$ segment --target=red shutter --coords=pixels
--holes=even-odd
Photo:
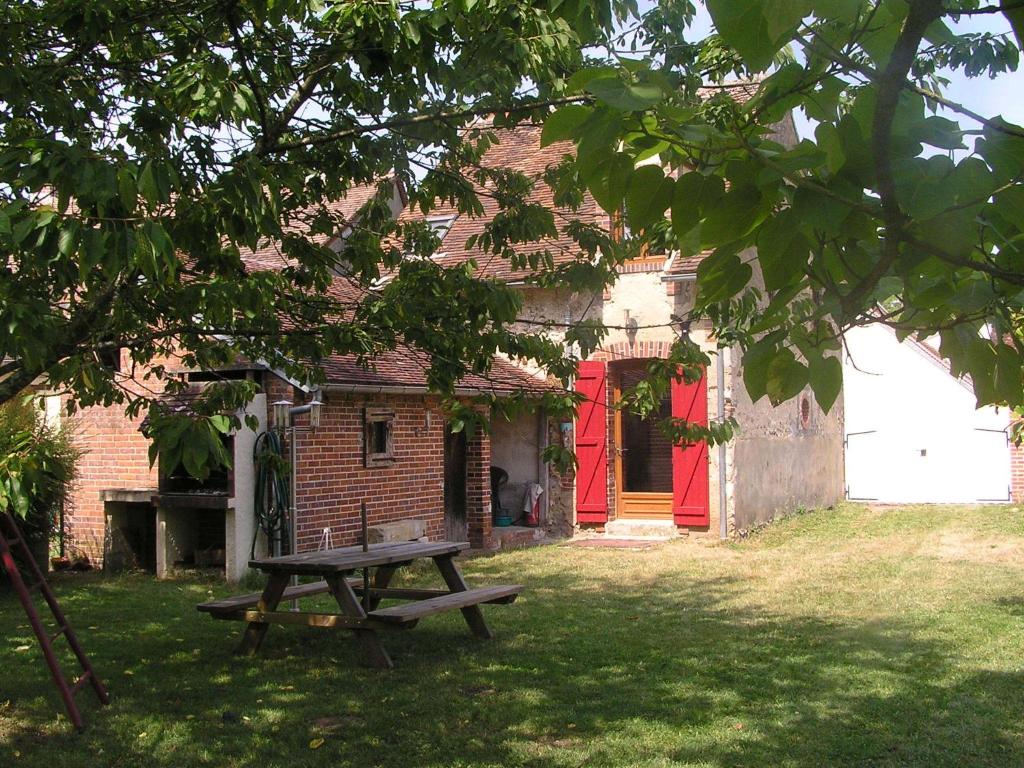
[[[710,525],[708,464],[708,448],[705,442],[673,448],[673,516],[675,524],[700,527]],[[671,416],[703,425],[708,424],[707,383],[705,376],[691,385],[681,381],[673,381],[671,387]]]
[[[575,448],[578,465],[576,481],[576,501],[577,523],[605,523],[608,518],[607,491],[608,484],[607,449],[607,375],[606,364],[602,362],[580,361],[575,389],[585,398],[579,407],[575,431]]]

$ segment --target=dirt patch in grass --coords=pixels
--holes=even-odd
[[[1015,537],[980,537],[967,530],[943,532],[938,537],[934,549],[934,556],[948,560],[981,564],[1017,565],[1024,567],[1024,541]]]
[[[567,546],[582,548],[596,548],[642,550],[649,550],[658,546],[663,542],[631,539],[595,538],[587,538],[568,542]]]

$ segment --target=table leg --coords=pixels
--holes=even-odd
[[[468,587],[462,575],[455,564],[452,554],[433,558],[448,588],[453,592],[467,591]],[[483,639],[490,639],[494,636],[485,621],[479,605],[473,605],[460,609],[473,634],[477,637]]]
[[[385,565],[377,568],[373,581],[373,588],[378,589],[385,589],[389,586],[394,574],[398,571],[398,566]],[[379,596],[371,596],[369,603],[369,611],[376,610],[383,598]]]
[[[355,618],[366,619],[367,615],[348,582],[345,574],[334,574],[326,576],[326,580],[332,594],[338,603],[344,615]],[[363,646],[371,665],[381,669],[390,669],[394,666],[376,631],[371,629],[358,629],[353,630]]]
[[[275,611],[289,582],[289,574],[277,573],[272,573],[269,577],[267,585],[257,605],[257,611]],[[250,622],[244,632],[243,637],[235,652],[240,655],[254,655],[258,650],[269,627],[267,623]]]

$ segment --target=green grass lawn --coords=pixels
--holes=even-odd
[[[69,727],[18,605],[10,594],[0,594],[0,766],[85,766],[874,766],[1024,766],[1024,513],[1017,507],[871,509],[850,505],[786,519],[744,543],[682,541],[642,551],[551,546],[468,560],[463,569],[472,584],[523,582],[528,589],[515,605],[484,607],[497,639],[484,643],[470,637],[459,613],[431,617],[411,631],[384,636],[397,669],[382,673],[359,666],[360,650],[348,633],[273,626],[259,658],[232,657],[241,624],[213,620],[194,611],[195,603],[228,592],[223,585],[191,580],[157,582],[148,577],[67,576],[54,580],[66,610],[110,688],[114,703],[103,711],[82,694],[88,730],[79,736]]]

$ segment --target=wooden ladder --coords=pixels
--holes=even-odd
[[[8,513],[0,513],[0,557],[42,649],[45,659],[74,727],[80,731],[84,728],[84,722],[74,696],[86,683],[90,684],[102,704],[109,704],[108,692],[96,673],[73,631],[43,573],[33,556],[14,518]],[[63,636],[73,651],[82,670],[82,675],[71,685],[54,652],[53,643]],[[32,592],[40,590],[57,625],[57,631],[50,635],[32,598]],[[14,556],[16,547],[33,581],[31,585],[26,585]]]

